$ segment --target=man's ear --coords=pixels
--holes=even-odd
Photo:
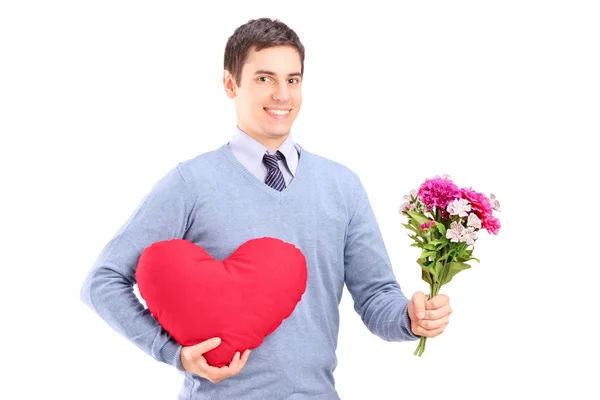
[[[229,70],[224,70],[223,79],[224,89],[227,95],[230,99],[232,99],[236,97],[237,88],[234,77]]]

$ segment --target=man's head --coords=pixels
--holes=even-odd
[[[226,44],[224,60],[224,73],[223,82],[227,95],[235,101],[238,125],[242,130],[267,147],[276,148],[285,140],[300,109],[302,101],[301,85],[304,68],[304,48],[295,32],[282,22],[266,18],[252,20],[236,29]]]

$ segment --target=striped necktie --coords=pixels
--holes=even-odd
[[[267,153],[263,157],[263,161],[267,167],[268,171],[265,181],[266,184],[276,190],[281,191],[285,188],[285,181],[282,173],[280,169],[278,164],[278,160],[283,160],[284,158],[283,154],[278,150],[275,155],[271,155]]]

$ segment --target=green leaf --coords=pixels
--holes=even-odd
[[[450,257],[452,253],[448,252],[446,253],[437,260],[441,262],[443,261]]]
[[[444,238],[438,238],[440,239],[436,239],[429,242],[429,244],[435,245],[436,250],[439,250],[445,246],[449,243],[449,240],[448,240]]]
[[[411,225],[407,223],[402,223],[401,225],[408,229],[416,232],[414,227]]]
[[[457,262],[451,262],[446,264],[444,273],[442,279],[442,285],[446,284],[451,281],[452,278],[459,272],[467,269],[471,267],[471,266],[465,263]]]
[[[434,270],[430,269],[427,265],[425,265],[426,260],[419,258],[418,260],[417,258],[417,263],[421,266],[422,270],[422,275],[423,279],[427,282],[430,282],[431,279],[436,279],[437,277]],[[430,280],[426,279],[423,274],[426,274]]]
[[[409,222],[414,228],[416,232],[420,232],[421,231],[419,222],[416,220],[411,218]]]
[[[433,251],[429,251],[423,250],[423,251],[421,255],[421,259],[427,259],[427,257],[430,257],[435,258],[435,257],[437,254],[437,252]]]
[[[441,223],[436,221],[436,226],[441,234],[445,237],[446,233],[446,229],[444,225]]]
[[[433,285],[432,278],[429,272],[426,272],[423,268],[422,273],[422,278],[423,280],[431,285]]]
[[[413,211],[406,211],[406,213],[420,225],[421,224],[430,222],[431,220],[421,213]]]

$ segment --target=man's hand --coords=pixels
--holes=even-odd
[[[425,337],[434,337],[442,333],[449,322],[449,316],[452,312],[447,295],[439,294],[430,299],[422,292],[416,292],[409,303],[408,307],[408,311],[411,322],[411,329],[414,334]]]
[[[250,350],[246,350],[240,358],[240,352],[236,352],[230,365],[218,368],[209,365],[203,354],[219,346],[221,342],[221,338],[213,338],[193,346],[183,346],[180,357],[185,370],[205,378],[211,382],[215,383],[238,374],[246,364],[250,354]]]

